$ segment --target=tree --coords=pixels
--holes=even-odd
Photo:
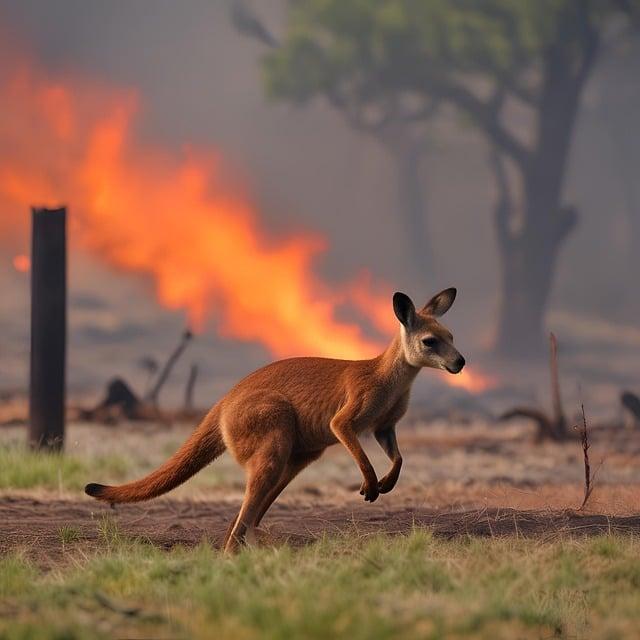
[[[501,298],[496,346],[504,355],[517,356],[540,350],[543,341],[545,316],[560,251],[578,220],[576,207],[563,199],[563,186],[581,93],[592,71],[604,33],[615,13],[626,18],[637,15],[638,3],[631,0],[339,0],[297,0],[289,4],[287,32],[281,44],[269,51],[264,62],[268,93],[278,99],[302,103],[321,95],[340,108],[352,121],[376,127],[400,117],[415,123],[424,123],[438,107],[453,107],[485,136],[498,191],[494,215],[495,230],[502,263]],[[526,111],[530,134],[525,137],[512,125],[514,110]]]
[[[629,123],[637,120],[637,115],[640,111],[640,85],[637,80],[640,73],[640,39],[636,39],[632,42],[618,42],[616,47],[611,48],[600,85],[599,98],[595,106],[594,114],[597,119],[597,125],[609,139],[610,147],[605,157],[610,161],[613,173],[618,179],[620,193],[626,213],[630,233],[628,249],[629,267],[632,271],[637,267],[640,250],[640,185],[638,179],[638,164],[640,157],[640,130],[637,126],[629,128]],[[629,82],[628,78],[636,78],[636,82]]]
[[[433,270],[432,248],[429,241],[427,201],[425,193],[425,178],[421,172],[422,162],[427,150],[427,122],[437,111],[438,101],[429,99],[418,105],[406,104],[391,85],[386,91],[384,86],[373,92],[361,85],[354,77],[348,87],[331,86],[325,90],[318,88],[331,105],[344,116],[350,128],[373,137],[392,158],[395,165],[398,207],[403,219],[410,251],[410,265],[415,275],[423,275]],[[279,43],[243,0],[235,0],[232,6],[231,16],[233,24],[238,31],[268,46],[279,49]],[[288,78],[286,89],[281,82],[282,78],[276,79],[268,75],[269,92],[276,98],[289,98],[299,105],[305,104],[312,96],[311,92],[298,92]],[[287,44],[278,55],[287,55]],[[295,69],[291,68],[279,72],[286,73]]]

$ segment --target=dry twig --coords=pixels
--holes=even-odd
[[[589,439],[589,433],[584,406],[581,402],[582,424],[580,427],[576,425],[574,428],[579,431],[583,453],[584,471],[585,478],[584,481],[584,496],[583,501],[578,510],[583,510],[586,506],[592,494],[596,476],[602,464],[602,460],[593,475],[591,473],[591,467],[590,463],[589,450],[591,446]]]

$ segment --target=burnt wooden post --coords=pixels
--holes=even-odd
[[[66,209],[32,208],[31,294],[31,341],[30,366],[29,443],[33,448],[56,451],[62,450],[64,441],[65,407],[66,311]]]

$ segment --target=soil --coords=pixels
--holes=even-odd
[[[448,537],[463,535],[523,535],[543,539],[563,535],[587,535],[611,531],[640,532],[640,430],[619,428],[592,429],[591,467],[596,473],[595,489],[585,510],[579,510],[584,494],[584,468],[580,440],[534,445],[532,428],[527,423],[452,425],[444,421],[429,424],[407,425],[398,432],[404,463],[400,481],[392,493],[381,496],[374,504],[365,503],[358,492],[361,479],[356,466],[341,446],[332,447],[292,483],[266,516],[258,536],[259,544],[306,544],[323,535],[342,532],[403,534],[416,526],[427,527],[437,535]],[[105,515],[114,518],[122,535],[145,539],[164,549],[179,545],[193,546],[206,539],[218,547],[241,502],[244,485],[243,472],[227,454],[174,492],[152,502],[133,505],[119,505],[114,509],[60,486],[59,491],[9,490],[0,493],[0,554],[19,548],[45,567],[74,557],[73,550],[92,551],[106,546],[100,533]],[[66,451],[89,460],[95,455],[126,455],[128,479],[142,476],[166,459],[191,431],[191,426],[164,428],[126,424],[115,428],[80,424],[69,427]],[[390,463],[371,438],[363,442],[379,475],[383,474]],[[25,437],[22,427],[3,428],[1,442],[19,442]],[[72,527],[78,534],[76,541],[62,543],[62,527]],[[110,478],[92,475],[86,481],[108,482]]]
[[[258,533],[258,543],[278,545],[287,542],[295,546],[307,544],[326,534],[354,533],[358,535],[369,535],[382,532],[390,534],[406,534],[416,527],[427,527],[434,535],[449,538],[459,536],[500,536],[511,535],[549,539],[564,535],[593,535],[612,531],[640,534],[640,515],[609,515],[565,509],[523,510],[495,507],[454,511],[386,502],[371,505],[352,502],[345,504],[294,499],[276,503]],[[101,532],[105,515],[116,522],[119,534],[131,538],[138,538],[166,550],[179,545],[190,547],[205,541],[219,547],[229,522],[235,515],[239,503],[227,500],[193,501],[164,499],[143,505],[119,505],[114,509],[86,500],[46,500],[23,496],[6,496],[0,499],[0,555],[19,548],[41,566],[51,566],[74,556],[79,548],[88,551],[105,547]],[[77,538],[72,542],[63,542],[60,530],[64,526],[73,527]]]

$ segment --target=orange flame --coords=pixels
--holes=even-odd
[[[4,112],[0,124],[0,205],[4,213],[0,221],[0,237],[25,226],[29,205],[69,202],[73,208],[70,223],[72,242],[94,253],[118,269],[151,277],[160,303],[169,309],[185,309],[194,328],[201,330],[211,318],[216,318],[221,335],[264,344],[275,356],[310,354],[344,358],[370,357],[381,350],[381,341],[366,336],[356,323],[337,319],[337,309],[343,305],[364,316],[385,335],[396,329],[389,296],[367,282],[329,286],[313,273],[312,260],[327,247],[324,239],[315,234],[300,233],[283,238],[271,238],[262,227],[256,211],[242,189],[225,179],[222,162],[217,151],[185,149],[180,153],[136,141],[133,127],[141,111],[138,93],[98,84],[72,75],[53,78],[45,74],[25,56],[18,62],[14,51],[9,66],[0,54],[0,90]],[[473,390],[483,385],[479,374],[447,379]],[[28,264],[22,258],[13,260],[17,270]]]
[[[15,270],[21,273],[29,273],[31,266],[31,262],[29,256],[22,254],[14,256],[12,263],[15,269]]]
[[[467,366],[458,374],[454,375],[450,375],[445,379],[450,386],[462,388],[473,393],[480,393],[489,389],[493,388],[497,385],[497,381],[495,377],[484,373],[480,373],[474,368]]]

